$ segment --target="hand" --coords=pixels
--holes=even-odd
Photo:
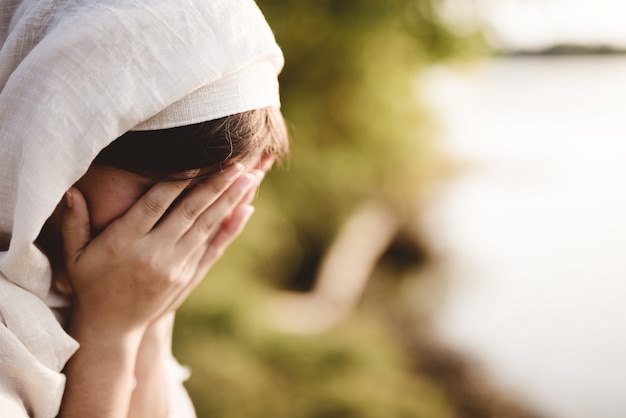
[[[159,183],[153,187],[132,206],[126,213],[111,224],[94,239],[90,239],[89,217],[85,199],[75,187],[69,191],[62,224],[65,266],[74,291],[75,298],[72,324],[112,332],[142,331],[157,318],[178,306],[241,230],[251,212],[248,201],[259,181],[259,169],[241,175],[242,166],[234,166],[209,182],[195,186],[167,215],[163,216],[188,185],[189,181]]]
[[[254,187],[247,193],[231,214],[223,222],[220,230],[213,240],[213,245],[206,253],[200,269],[203,273],[197,278],[193,285],[189,287],[176,298],[170,305],[168,311],[174,311],[185,301],[187,297],[216,261],[219,260],[225,250],[242,231],[247,221],[253,213],[254,209],[250,204],[255,197],[259,187]],[[265,175],[271,168],[274,162],[274,158],[268,155],[263,155],[252,165],[253,167],[248,172],[256,177],[257,186],[261,183]]]

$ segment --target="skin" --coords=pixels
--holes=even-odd
[[[208,182],[191,186],[191,181],[154,183],[148,179],[117,168],[94,165],[68,192],[49,221],[42,239],[43,244],[63,240],[63,254],[48,253],[55,268],[55,278],[72,287],[73,302],[68,331],[81,345],[66,367],[66,387],[59,417],[66,418],[89,416],[93,418],[166,417],[168,412],[164,358],[169,354],[173,314],[243,228],[253,211],[250,203],[259,184],[272,162],[267,156],[245,166],[235,163]]]

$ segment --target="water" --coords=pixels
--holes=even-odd
[[[430,100],[439,111],[445,130],[443,142],[449,155],[468,164],[464,174],[445,184],[423,220],[432,246],[446,257],[453,285],[438,315],[436,327],[444,339],[476,360],[495,383],[514,392],[538,410],[556,418],[622,418],[626,416],[626,210],[626,60],[625,56],[574,58],[511,58],[492,61],[467,70],[433,69],[427,80]]]

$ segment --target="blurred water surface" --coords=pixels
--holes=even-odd
[[[443,142],[449,154],[464,164],[460,174],[442,186],[423,219],[431,246],[444,258],[452,282],[449,295],[437,316],[436,328],[444,340],[468,353],[496,383],[516,393],[546,415],[559,418],[616,418],[626,416],[626,195],[626,56],[604,56],[499,58],[469,69],[434,68],[427,77],[429,100],[437,110],[445,131]]]

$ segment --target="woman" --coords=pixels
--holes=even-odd
[[[277,75],[283,65],[282,56],[269,28],[252,0],[125,0],[79,1],[3,0],[0,16],[0,86],[0,312],[0,412],[7,417],[190,417],[194,413],[181,384],[184,374],[170,355],[171,323],[176,309],[243,227],[252,210],[249,202],[265,171],[287,150],[284,127],[279,111]]]

